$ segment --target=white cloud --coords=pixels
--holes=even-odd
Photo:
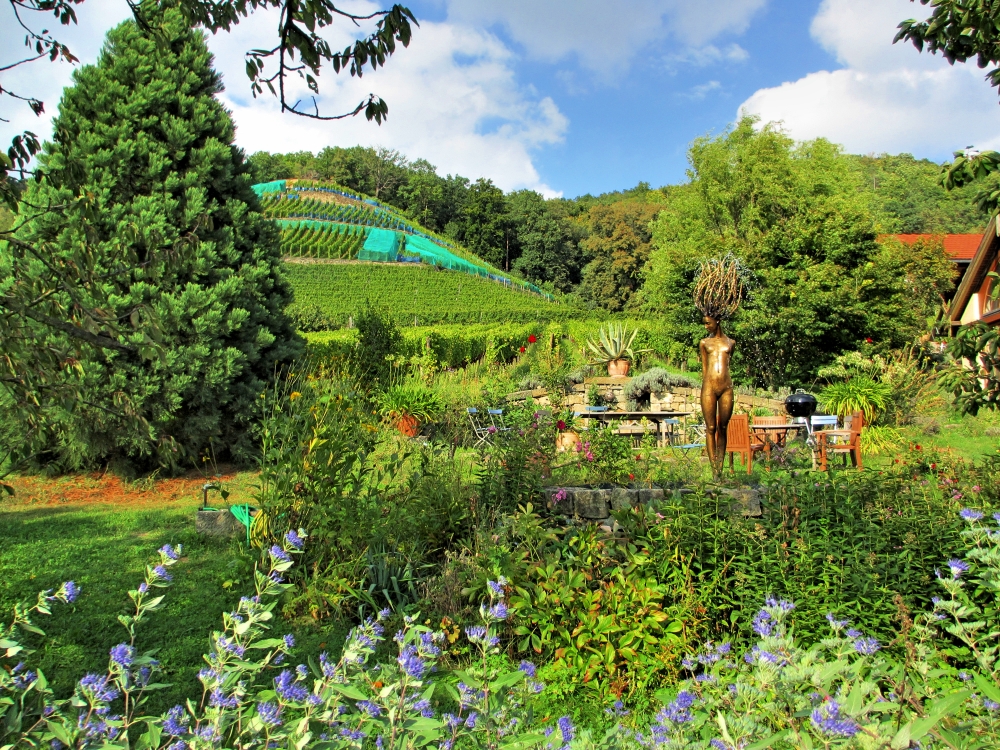
[[[232,110],[237,124],[237,142],[248,151],[318,150],[326,146],[382,145],[399,150],[412,158],[426,158],[444,173],[459,173],[470,178],[489,177],[506,190],[528,187],[550,195],[556,194],[542,182],[531,159],[536,148],[562,141],[568,122],[553,101],[519,85],[513,71],[514,56],[499,40],[487,33],[451,23],[422,23],[408,48],[399,51],[386,67],[359,79],[327,73],[320,79],[320,112],[327,115],[349,110],[373,91],[384,98],[389,106],[389,118],[381,127],[360,117],[326,123],[281,113],[270,94],[252,101],[246,94],[249,85],[243,70],[242,53],[271,31],[267,15],[253,18],[238,34],[216,36],[211,43],[228,90],[223,97]],[[294,95],[309,101],[306,87],[297,84]]]
[[[738,44],[733,43],[721,49],[714,45],[708,45],[696,48],[690,48],[681,52],[668,55],[665,59],[666,67],[675,73],[681,65],[686,65],[701,68],[722,63],[741,63],[749,59],[749,53]]]
[[[716,80],[712,80],[694,87],[685,95],[688,98],[694,100],[702,100],[710,93],[721,89],[722,87],[720,82]]]
[[[891,44],[899,22],[927,9],[904,0],[824,0],[811,26],[811,35],[845,67],[839,70],[814,72],[792,82],[757,91],[742,105],[740,110],[759,115],[764,121],[781,121],[789,135],[800,140],[824,137],[844,145],[851,153],[908,152],[936,159],[946,159],[952,151],[970,144],[986,147],[1000,147],[1000,111],[997,94],[983,79],[983,71],[973,64],[951,66],[939,56],[918,53],[909,43]]]
[[[51,62],[46,59],[41,59],[0,74],[3,87],[23,96],[32,96],[44,102],[46,110],[41,117],[35,116],[27,105],[5,96],[0,98],[0,116],[10,122],[0,122],[0,146],[5,150],[13,135],[29,130],[46,139],[51,131],[51,125],[63,88],[70,85],[73,65],[65,62]],[[50,14],[20,12],[29,26],[37,31],[48,29],[55,38],[68,46],[71,52],[83,62],[96,61],[106,31],[131,15],[128,6],[123,0],[87,0],[86,4],[76,7],[79,25],[63,26]],[[25,33],[18,25],[10,6],[4,4],[0,9],[0,67],[27,56],[27,51],[23,44]]]
[[[607,75],[615,74],[648,44],[671,37],[696,50],[724,33],[739,34],[746,30],[754,14],[766,5],[767,0],[631,0],[627,2],[608,2],[604,0],[446,0],[449,20],[478,27],[501,24],[530,57],[554,63],[575,55],[583,67]]]
[[[326,69],[321,77],[319,107],[323,115],[348,111],[374,91],[389,103],[389,119],[381,127],[360,117],[326,123],[281,113],[270,93],[253,100],[244,68],[244,52],[252,48],[273,46],[275,15],[258,11],[231,32],[214,35],[208,40],[228,90],[221,97],[232,112],[237,125],[237,143],[248,151],[317,151],[327,146],[382,145],[398,149],[412,158],[427,158],[443,173],[458,173],[473,178],[488,176],[504,189],[531,188],[552,196],[557,194],[542,182],[531,158],[538,148],[561,141],[569,124],[554,102],[519,84],[514,76],[514,54],[490,33],[453,23],[422,23],[407,49],[399,49],[383,70],[367,71],[361,80]],[[64,30],[73,50],[83,63],[95,62],[105,31],[129,14],[123,0],[90,0],[79,9],[81,27]],[[62,88],[70,82],[71,65],[40,62],[3,80],[46,100],[48,114],[55,111]],[[52,124],[9,106],[0,115],[13,114],[10,125],[0,124],[0,138],[5,144],[14,133],[28,128],[47,138]],[[347,45],[357,31],[345,23],[328,28],[326,36],[335,49]],[[292,98],[310,102],[306,86],[294,81]],[[3,49],[10,49],[13,33],[6,24],[0,34]],[[374,10],[376,5],[361,0],[354,5],[360,10]]]

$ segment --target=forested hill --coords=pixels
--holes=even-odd
[[[612,193],[548,200],[528,189],[505,193],[487,179],[471,180],[457,175],[440,176],[434,166],[422,159],[411,161],[395,150],[356,147],[287,154],[254,153],[250,159],[257,183],[290,178],[329,180],[398,208],[410,219],[461,244],[489,263],[551,291],[577,295],[582,304],[618,311],[640,306],[654,240],[653,221],[663,210],[686,214],[693,203],[704,201],[706,186],[717,182],[734,190],[734,201],[774,205],[776,215],[760,218],[766,222],[788,222],[817,206],[818,195],[850,196],[856,219],[871,233],[960,233],[982,231],[989,217],[974,207],[975,186],[947,192],[939,184],[940,165],[908,155],[849,155],[824,140],[797,144],[779,134],[774,151],[762,149],[764,139],[754,136],[743,121],[721,136],[697,139],[692,147],[688,182],[654,188],[647,183]],[[713,154],[715,148],[728,154],[721,162],[698,157]],[[716,226],[723,235],[740,230]]]

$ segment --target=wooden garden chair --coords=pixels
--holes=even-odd
[[[765,444],[764,451],[770,459],[771,448],[775,446],[780,447],[784,447],[787,437],[787,433],[776,433],[772,436],[765,432],[761,434],[754,434],[752,430],[752,438],[759,440]],[[783,426],[789,424],[787,416],[753,416],[752,428],[770,426]]]
[[[831,454],[835,455],[839,454],[843,456],[845,466],[849,455],[852,465],[860,471],[864,469],[860,442],[862,431],[864,427],[864,418],[862,412],[855,412],[850,418],[850,422],[846,429],[840,430],[825,430],[816,433],[820,460],[820,469],[826,471],[829,467],[829,458]]]
[[[765,451],[765,442],[757,440],[756,436],[751,438],[747,414],[738,414],[731,417],[728,427],[726,452],[729,456],[731,471],[734,467],[734,459],[736,454],[740,454],[748,474],[752,472],[753,454]]]

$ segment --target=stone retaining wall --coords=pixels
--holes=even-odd
[[[624,390],[631,378],[627,377],[588,378],[581,384],[574,385],[570,393],[562,399],[562,407],[581,407],[587,404],[587,390],[596,385],[603,393],[608,394],[614,399],[614,410],[627,410],[627,401],[624,396]],[[700,412],[700,388],[675,387],[666,391],[650,393],[650,411],[681,411]],[[736,393],[736,408],[738,412],[748,412],[757,407],[764,407],[772,410],[777,414],[784,414],[784,402],[781,400],[752,396]],[[541,407],[550,407],[552,402],[545,388],[514,392],[507,397],[507,402],[517,406],[531,401]]]

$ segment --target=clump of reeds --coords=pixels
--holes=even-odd
[[[738,258],[731,254],[725,256],[704,261],[701,265],[694,289],[694,304],[704,316],[720,320],[730,319],[736,313],[744,297],[746,289],[746,272]]]

